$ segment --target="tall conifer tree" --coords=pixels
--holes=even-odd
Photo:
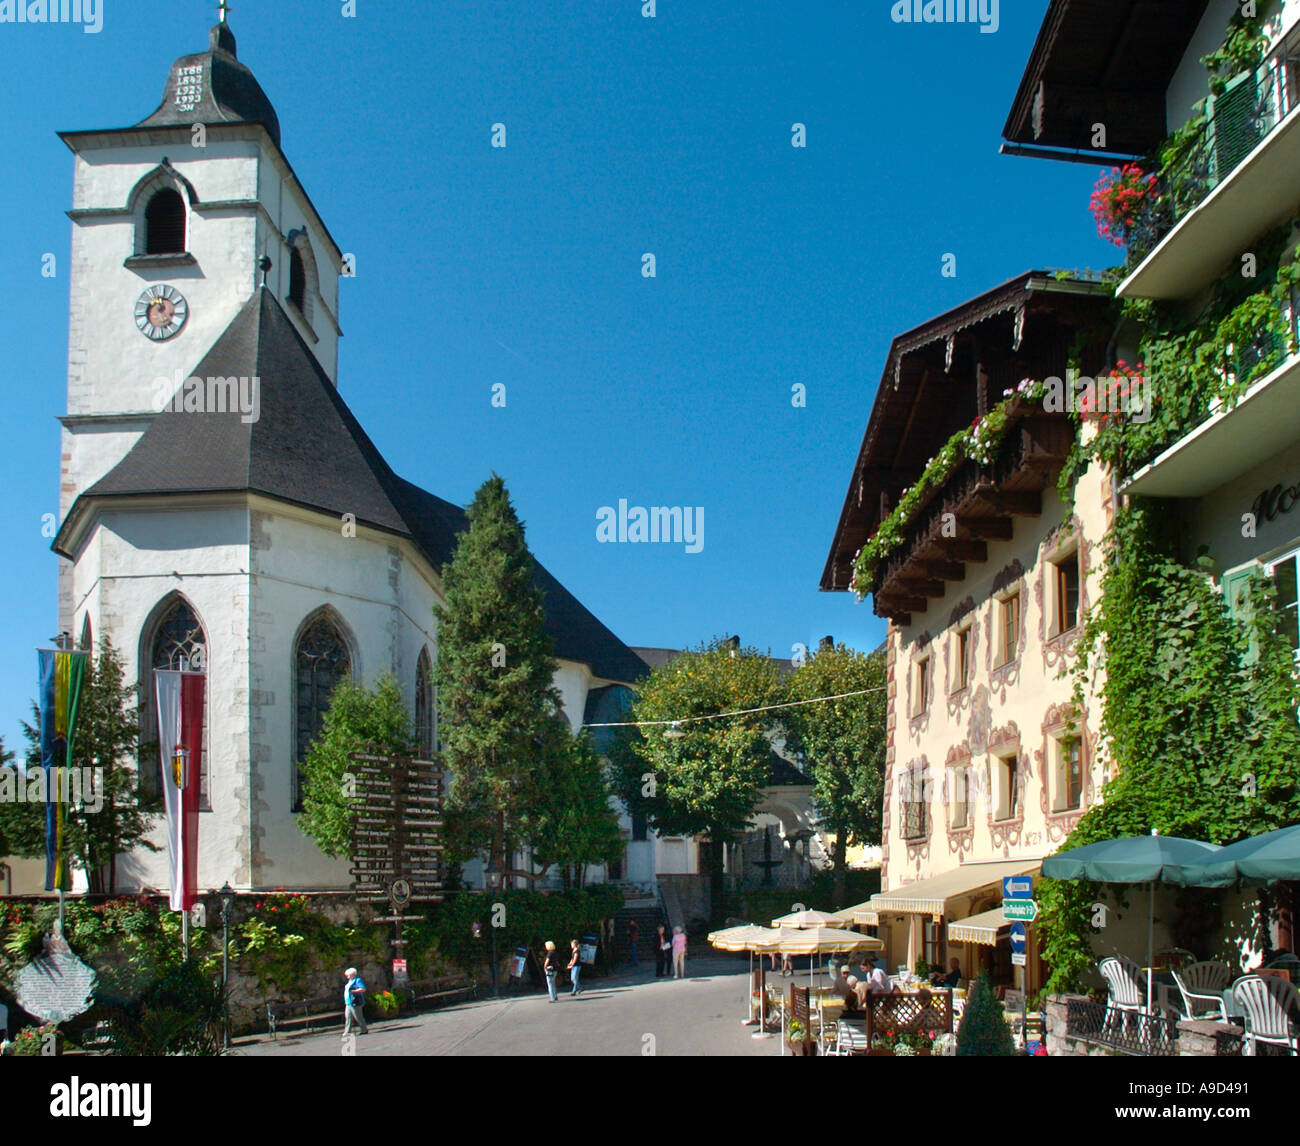
[[[568,736],[556,717],[562,701],[552,682],[556,667],[549,635],[544,631],[544,596],[534,580],[534,564],[503,479],[494,474],[478,491],[468,512],[469,528],[459,538],[453,557],[442,569],[444,604],[433,609],[439,626],[435,674],[443,765],[452,775],[446,830],[451,859],[460,861],[484,849],[502,869],[511,850],[526,840],[540,802],[538,788],[556,736]]]

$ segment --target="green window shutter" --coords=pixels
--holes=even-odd
[[[1259,571],[1259,566],[1253,564],[1226,574],[1222,577],[1222,585],[1224,606],[1232,618],[1251,629],[1250,645],[1244,663],[1248,665],[1253,664],[1259,657],[1258,643],[1252,628],[1253,614],[1249,600],[1249,590],[1252,579]]]
[[[1211,126],[1211,184],[1216,185],[1228,176],[1260,142],[1263,132],[1258,113],[1261,94],[1255,72],[1243,72],[1232,80],[1222,95],[1212,98],[1208,109]]]

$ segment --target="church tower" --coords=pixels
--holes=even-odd
[[[343,257],[281,149],[277,114],[250,69],[237,59],[236,40],[223,18],[211,31],[208,50],[179,58],[172,66],[160,107],[134,127],[63,132],[60,136],[75,156],[69,335],[68,395],[62,447],[60,517],[65,517],[74,501],[122,460],[161,408],[169,402],[262,282],[259,260],[270,258],[266,282],[331,382],[336,382],[338,339],[338,285]],[[76,606],[65,566],[60,579],[60,629],[71,632]]]

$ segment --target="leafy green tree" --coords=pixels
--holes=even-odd
[[[575,738],[564,735],[554,741],[556,750],[548,754],[537,807],[529,819],[528,836],[538,862],[561,869],[565,889],[583,887],[587,864],[610,864],[622,858],[625,848],[616,814],[611,805],[612,793],[604,768],[585,731]]]
[[[347,776],[355,773],[355,763],[348,758],[351,753],[363,751],[377,754],[406,755],[413,751],[411,717],[402,699],[400,688],[390,673],[379,677],[373,690],[345,678],[334,688],[318,740],[313,742],[301,766],[305,785],[301,829],[314,840],[324,853],[334,858],[351,854],[351,804]]]
[[[1002,1009],[994,996],[988,976],[982,974],[972,986],[963,1014],[957,1037],[957,1056],[992,1056],[1011,1057],[1017,1055],[1013,1035],[1004,1017]]]
[[[136,761],[145,762],[153,746],[139,743],[138,686],[127,682],[121,658],[109,640],[104,638],[87,666],[80,702],[70,767],[93,770],[94,785],[83,789],[81,802],[68,804],[66,811],[67,853],[70,863],[86,872],[89,892],[98,894],[115,892],[117,857],[134,849],[159,850],[146,837],[158,815],[160,800],[143,795],[137,782]],[[12,854],[35,858],[45,854],[45,822],[43,805],[25,803],[0,805],[0,831]],[[27,743],[26,765],[29,769],[41,766],[39,710],[32,704],[32,723],[22,724]]]
[[[769,779],[772,751],[768,733],[776,727],[771,713],[754,713],[703,720],[684,719],[761,708],[779,702],[783,686],[774,660],[752,648],[734,649],[717,639],[694,650],[688,650],[654,671],[640,684],[632,716],[637,722],[684,720],[680,728],[645,727],[625,740],[623,748],[613,754],[618,791],[632,812],[644,815],[660,834],[706,836],[711,846],[705,849],[705,861],[712,876],[713,915],[720,917],[724,906],[723,847],[743,837]]]
[[[805,704],[783,710],[788,747],[804,760],[813,780],[815,802],[823,826],[835,834],[833,899],[836,907],[844,907],[847,846],[877,844],[881,841],[887,735],[886,665],[883,651],[864,655],[842,644],[820,650],[786,681],[787,700],[796,701],[877,690],[839,700]]]
[[[0,802],[0,856],[31,856],[37,854],[37,848],[43,849],[44,829],[43,809],[22,803],[12,802]],[[5,748],[0,738],[0,768],[13,768],[14,753]]]
[[[452,774],[447,816],[449,860],[463,860],[484,849],[501,868],[517,843],[526,838],[528,820],[537,816],[543,770],[538,765],[556,751],[556,737],[569,735],[556,721],[562,702],[553,682],[556,666],[545,624],[543,593],[534,580],[535,567],[504,481],[495,474],[480,487],[468,512],[469,528],[459,538],[453,557],[442,569],[445,604],[433,608],[439,626],[438,657],[435,669],[443,763]],[[535,879],[537,873],[519,871],[506,873]]]

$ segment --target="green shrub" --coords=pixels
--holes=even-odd
[[[967,1000],[957,1039],[957,1056],[1014,1057],[1017,1053],[1011,1031],[1003,1015],[1002,1009],[994,995],[987,976],[981,976],[975,983]]]

